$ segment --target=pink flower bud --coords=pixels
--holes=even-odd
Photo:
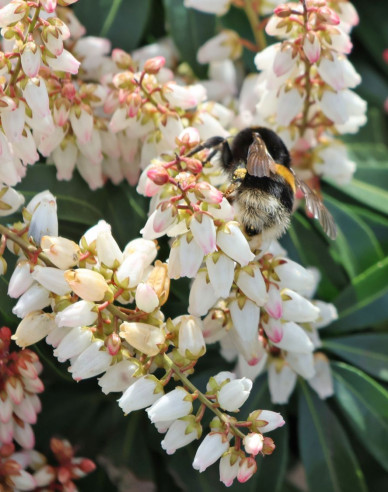
[[[249,419],[252,415],[252,420],[257,428],[259,429],[261,433],[269,432],[275,429],[284,426],[285,422],[280,413],[275,412],[267,410],[261,410],[251,413]]]
[[[47,11],[45,12],[51,13],[55,11],[57,3],[57,0],[41,0],[42,7]]]
[[[291,15],[291,8],[287,4],[283,4],[278,6],[273,11],[276,16],[281,17],[287,17]]]
[[[200,137],[199,133],[197,129],[192,127],[187,127],[189,128],[186,128],[181,132],[177,138],[178,142],[183,145],[189,148],[191,148],[197,146],[200,142]]]
[[[132,92],[134,93],[130,93],[126,100],[127,106],[127,113],[130,118],[135,117],[138,113],[142,103],[142,99],[141,94],[137,92]]]
[[[33,42],[27,42],[22,52],[21,56],[21,60],[22,68],[24,72],[28,77],[33,78],[38,74],[41,62],[41,52],[38,46]]]
[[[198,174],[202,171],[203,167],[202,162],[197,159],[190,158],[186,158],[184,161],[187,167],[188,171],[194,174]]]
[[[318,36],[311,32],[306,35],[303,44],[303,50],[306,56],[310,63],[315,63],[319,60],[321,51],[321,47],[320,42]]]
[[[147,177],[154,183],[159,186],[161,186],[165,184],[169,181],[169,175],[167,171],[164,167],[160,166],[155,166],[150,168],[149,168],[147,172]]]
[[[340,23],[340,19],[338,15],[330,8],[326,6],[322,6],[324,7],[320,7],[317,11],[317,15],[318,19],[328,24],[333,25],[337,25]]]
[[[257,465],[255,459],[251,457],[247,458],[244,458],[240,461],[239,468],[237,476],[237,480],[241,483],[244,483],[250,479],[254,474],[257,470]]]
[[[279,289],[275,286],[271,284],[268,291],[268,299],[264,307],[267,312],[272,318],[279,319],[283,316],[283,307]]]
[[[121,340],[118,334],[117,333],[113,333],[107,337],[105,341],[105,345],[109,354],[113,356],[117,355],[120,350],[121,344]]]
[[[25,16],[28,7],[25,1],[21,0],[13,0],[0,9],[0,28],[5,28],[21,20]]]
[[[143,68],[144,71],[149,74],[157,74],[160,70],[165,64],[166,61],[164,57],[160,56],[156,56],[158,57],[151,58],[146,61]]]
[[[219,190],[210,184],[206,182],[200,182],[195,185],[194,191],[199,198],[204,201],[211,204],[220,204],[223,199],[223,193]]]
[[[46,57],[46,63],[52,70],[57,71],[66,72],[74,75],[78,73],[80,63],[68,50],[64,49],[61,54],[54,58]]]
[[[262,434],[256,433],[249,433],[244,437],[243,442],[246,453],[255,456],[262,450],[263,446],[263,438]]]
[[[220,476],[220,481],[227,487],[231,486],[238,473],[240,458],[230,453],[223,456],[220,460],[219,470]]]

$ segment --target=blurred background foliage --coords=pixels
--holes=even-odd
[[[383,51],[388,48],[388,6],[386,0],[353,0],[362,21],[351,34],[354,46],[350,59],[362,76],[362,83],[356,91],[368,102],[369,123],[356,135],[347,136],[346,140],[351,157],[357,164],[356,176],[349,185],[339,186],[330,181],[323,184],[325,203],[335,218],[339,231],[338,240],[329,243],[317,226],[300,211],[295,214],[292,227],[282,242],[290,257],[306,266],[318,266],[322,277],[317,297],[336,304],[340,319],[320,332],[324,351],[331,358],[335,385],[335,397],[321,402],[301,380],[289,404],[283,407],[271,405],[265,376],[258,379],[245,408],[263,408],[281,411],[287,425],[271,434],[277,445],[274,455],[258,460],[258,472],[248,483],[233,486],[230,490],[285,492],[358,492],[388,490],[388,244],[388,118],[383,106],[388,94],[388,65],[383,59]],[[38,449],[48,452],[49,438],[53,433],[70,439],[79,449],[79,454],[95,459],[99,465],[97,471],[78,484],[81,491],[200,491],[223,490],[216,465],[199,475],[191,466],[197,444],[182,449],[172,456],[167,456],[160,447],[161,437],[149,423],[145,412],[137,412],[125,419],[113,395],[103,396],[95,380],[74,383],[64,367],[54,360],[49,347],[41,343],[35,348],[45,365],[43,379],[47,389],[42,396],[43,410],[35,427]],[[182,0],[80,0],[74,9],[90,35],[102,35],[111,39],[113,47],[131,50],[170,34],[178,49],[182,62],[186,62],[200,79],[206,77],[206,66],[198,65],[196,58],[197,49],[223,25],[236,30],[247,39],[253,39],[248,23],[241,11],[233,7],[222,19],[184,8]],[[29,201],[36,192],[48,189],[57,196],[61,235],[78,240],[84,231],[102,218],[110,223],[115,237],[121,246],[137,235],[146,220],[148,202],[126,183],[116,187],[109,183],[104,189],[92,192],[78,175],[70,182],[56,182],[54,168],[39,164],[32,167],[19,187]],[[231,369],[214,348],[200,363],[193,382],[203,389],[209,376],[221,370]],[[169,305],[169,315],[176,316],[187,311],[187,281],[173,282],[173,297]],[[7,278],[0,278],[1,322],[15,328],[17,321],[11,311],[14,302],[6,296]],[[245,71],[253,71],[252,54],[245,50],[243,60]],[[168,251],[162,244],[161,256]]]

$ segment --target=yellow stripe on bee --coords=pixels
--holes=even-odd
[[[295,180],[294,176],[288,168],[284,166],[279,164],[275,164],[276,173],[284,178],[287,183],[289,184],[295,194],[296,190]]]

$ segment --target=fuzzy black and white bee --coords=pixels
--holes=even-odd
[[[240,131],[234,138],[230,146],[227,140],[221,137],[212,137],[190,152],[189,156],[203,149],[212,149],[205,160],[210,161],[219,151],[222,168],[228,173],[231,183],[226,193],[227,197],[233,200],[237,213],[238,220],[242,223],[248,236],[253,236],[261,234],[263,239],[272,239],[279,238],[289,227],[293,209],[296,187],[300,188],[305,197],[307,211],[320,222],[326,234],[333,240],[336,236],[336,227],[333,218],[316,193],[303,181],[298,178],[292,169],[290,155],[285,145],[279,136],[271,130],[263,127],[251,127]]]

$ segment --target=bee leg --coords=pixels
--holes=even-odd
[[[200,144],[190,151],[187,155],[187,157],[190,157],[198,152],[205,149],[209,149],[214,147],[218,147],[226,140],[222,137],[219,137],[215,136],[217,137],[212,137],[205,141],[204,143]]]
[[[237,187],[237,184],[235,183],[233,183],[229,185],[224,194],[225,197],[228,198],[233,194]]]
[[[225,138],[221,137],[211,137],[203,143],[197,146],[187,154],[187,157],[190,157],[196,153],[204,149],[213,149],[207,157],[205,162],[209,162],[220,150],[221,152],[221,159],[222,167],[226,170],[230,170],[232,166],[233,162],[233,158],[231,150],[228,142]]]

